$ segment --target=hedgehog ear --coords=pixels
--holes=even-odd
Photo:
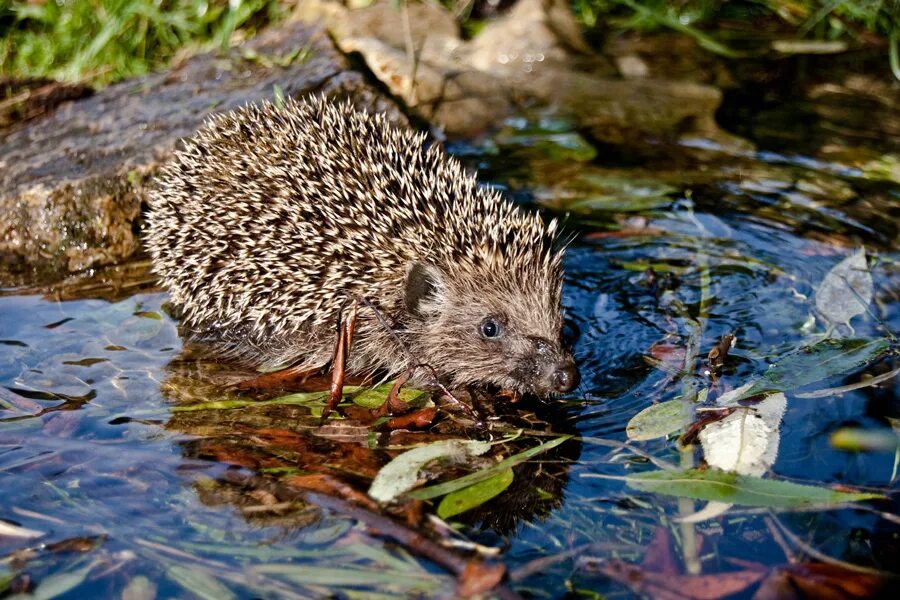
[[[405,286],[405,299],[406,307],[409,313],[418,316],[422,316],[422,302],[434,297],[443,286],[443,277],[437,268],[432,265],[415,262],[408,268]]]

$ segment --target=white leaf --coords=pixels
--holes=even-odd
[[[780,441],[780,421],[786,409],[786,396],[782,393],[775,393],[768,396],[752,406],[736,406],[736,410],[725,418],[711,423],[700,431],[699,437],[707,463],[711,466],[745,475],[761,476],[774,464],[777,454]],[[730,398],[739,397],[745,386],[722,396],[717,403],[721,406],[733,406]]]
[[[368,492],[369,496],[381,502],[389,502],[414,487],[419,481],[419,471],[430,463],[439,460],[448,464],[457,464],[463,462],[469,457],[483,454],[489,450],[491,445],[489,442],[448,440],[436,442],[412,449],[398,456],[381,468],[372,483]]]
[[[832,324],[848,324],[853,317],[864,313],[872,299],[873,293],[873,281],[867,265],[864,247],[860,249],[833,267],[823,280],[816,292],[816,307],[820,314]]]

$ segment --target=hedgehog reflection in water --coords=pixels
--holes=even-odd
[[[361,374],[377,370],[410,375],[413,383],[429,383],[435,373],[446,386],[493,385],[514,393],[552,394],[573,390],[579,373],[561,338],[562,249],[556,242],[556,221],[545,225],[537,214],[523,212],[494,191],[478,185],[477,180],[437,147],[424,148],[425,135],[394,128],[384,118],[324,99],[248,106],[210,119],[162,171],[150,196],[147,242],[158,274],[183,312],[182,326],[195,338],[214,344],[217,350],[263,369],[290,364],[295,372],[325,367],[334,356],[333,372],[345,358],[347,372]],[[353,305],[361,297],[378,312]],[[354,314],[351,343],[349,331],[351,309]]]

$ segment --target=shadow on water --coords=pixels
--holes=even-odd
[[[664,435],[629,442],[628,422],[644,409],[704,391],[707,410],[728,392],[798,358],[794,352],[830,334],[839,338],[889,339],[900,325],[900,256],[897,252],[900,175],[891,140],[865,145],[871,123],[860,136],[827,136],[841,118],[824,88],[821,104],[804,106],[802,145],[792,123],[762,107],[751,114],[733,109],[724,119],[744,118],[759,149],[736,154],[697,139],[636,152],[592,146],[579,132],[539,115],[511,122],[494,140],[451,144],[450,149],[515,198],[556,210],[576,237],[567,255],[564,304],[575,328],[582,383],[575,397],[553,402],[490,403],[480,399],[481,424],[446,406],[427,430],[384,432],[343,405],[344,418],[320,424],[322,397],[238,397],[227,385],[246,374],[185,349],[144,261],[51,286],[3,290],[0,299],[0,596],[34,590],[38,595],[84,597],[130,594],[132,598],[182,596],[185,590],[201,598],[451,596],[458,582],[448,572],[362,517],[318,505],[311,494],[330,494],[366,505],[365,492],[380,468],[414,444],[450,439],[494,441],[488,452],[457,465],[430,464],[423,473],[446,482],[567,433],[578,436],[514,468],[505,492],[441,523],[431,518],[440,500],[398,502],[385,510],[398,523],[421,523],[457,558],[478,554],[507,566],[510,586],[527,597],[621,595],[629,589],[650,596],[699,592],[690,565],[697,564],[706,584],[748,598],[759,590],[839,597],[871,596],[893,583],[884,574],[899,572],[896,430],[900,417],[897,378],[859,388],[865,377],[885,376],[899,367],[894,349],[817,378],[798,368],[777,422],[764,431],[769,443],[763,478],[805,483],[833,491],[886,493],[888,498],[816,510],[743,503],[689,526],[674,520],[706,506],[671,488],[646,489],[622,478],[701,462],[700,450],[679,451],[680,412]],[[864,246],[872,300],[867,309],[830,328],[816,299],[836,265]],[[738,339],[723,365],[706,374],[707,354],[726,333]],[[887,445],[854,448],[834,443],[836,433],[850,431],[886,439]],[[683,368],[691,344],[697,344],[696,370]],[[816,398],[808,393],[843,386],[849,388]],[[740,410],[756,410],[758,399],[746,398]],[[849,127],[864,124],[854,112]]]

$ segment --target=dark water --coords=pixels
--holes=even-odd
[[[850,321],[855,338],[884,338],[900,326],[897,238],[900,193],[897,146],[888,138],[828,136],[828,121],[804,121],[804,144],[758,135],[759,151],[734,154],[697,139],[632,155],[603,151],[587,162],[574,131],[535,119],[511,123],[494,153],[482,145],[454,144],[452,149],[519,200],[552,205],[576,237],[567,256],[565,306],[580,334],[575,345],[583,380],[577,394],[552,406],[537,406],[532,429],[578,436],[537,462],[517,467],[513,487],[476,511],[456,518],[463,555],[475,542],[494,549],[512,574],[511,588],[533,597],[631,595],[603,569],[612,558],[643,566],[646,572],[687,573],[693,560],[704,574],[736,573],[752,561],[758,569],[824,561],[842,575],[855,565],[886,573],[900,572],[900,528],[896,498],[846,507],[788,512],[741,506],[692,527],[673,524],[672,518],[704,504],[629,488],[617,477],[657,468],[649,462],[684,464],[673,437],[633,443],[638,453],[614,445],[626,441],[626,425],[639,410],[685,393],[685,381],[708,387],[708,379],[676,377],[647,363],[646,356],[699,341],[701,358],[727,332],[738,338],[715,389],[722,391],[745,384],[783,355],[822,338],[828,328],[816,310],[815,295],[832,267],[864,245],[873,282],[871,308]],[[241,400],[222,387],[228,368],[186,355],[161,293],[139,263],[120,277],[113,269],[49,289],[4,289],[0,302],[0,520],[37,532],[31,537],[0,535],[0,596],[30,590],[40,597],[319,597],[332,593],[342,597],[453,596],[455,578],[351,518],[296,501],[288,503],[244,479],[325,472],[362,490],[389,455],[369,448],[383,443],[348,421],[324,432],[313,425],[310,406],[275,404],[186,411],[181,408],[200,402]],[[833,447],[831,433],[849,427],[884,434],[897,427],[900,409],[898,379],[824,398],[800,398],[790,391],[778,434],[778,451],[766,477],[891,493],[897,488],[897,454],[890,448],[856,453]],[[827,376],[802,392],[850,384],[898,367],[890,352],[867,366]],[[527,433],[503,454],[521,451],[542,441]],[[414,434],[401,442],[429,441],[428,434]],[[684,535],[696,536],[696,548],[685,547]],[[753,586],[738,590],[738,597],[751,597]],[[831,335],[850,336],[842,324]],[[521,414],[507,418],[521,428]],[[527,129],[527,144],[515,141]]]

